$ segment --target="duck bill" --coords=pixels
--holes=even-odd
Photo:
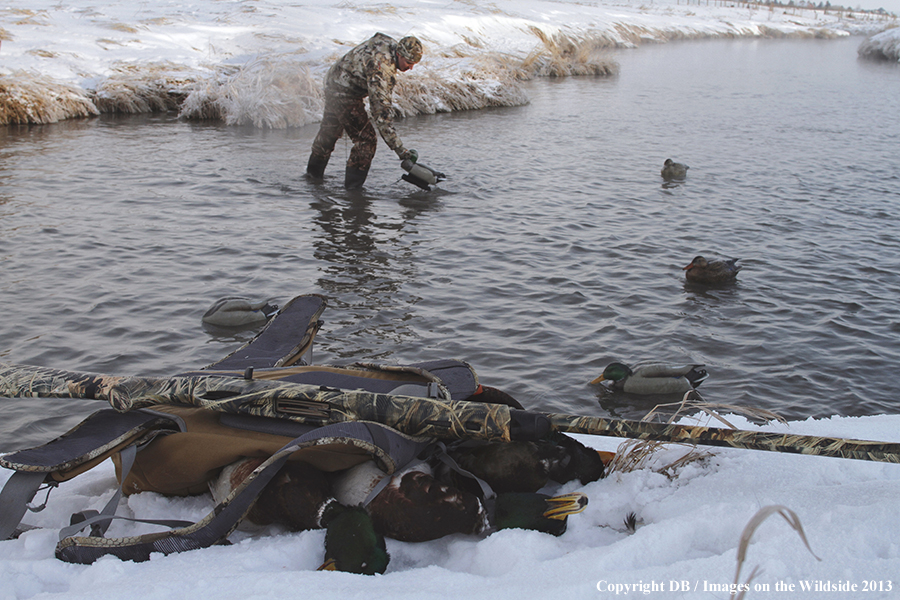
[[[542,514],[546,518],[564,520],[570,515],[576,514],[582,512],[586,508],[588,501],[588,496],[582,493],[577,492],[549,498],[545,501],[548,505],[548,509]]]
[[[682,268],[682,270],[688,270],[694,266],[693,263]]]
[[[316,570],[321,571],[337,571],[335,559],[328,559]]]
[[[606,378],[602,375],[599,376],[599,377],[591,381],[590,384],[598,384],[604,381],[606,381]]]

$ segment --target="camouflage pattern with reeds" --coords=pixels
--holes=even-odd
[[[315,425],[352,421],[375,421],[409,435],[458,439],[473,438],[505,440],[531,438],[551,429],[563,432],[736,448],[826,456],[883,462],[900,463],[900,444],[836,438],[638,421],[537,413],[511,409],[507,406],[464,401],[446,401],[415,397],[383,394],[277,381],[206,376],[190,376],[166,378],[124,377],[76,373],[40,367],[0,364],[0,396],[84,398],[107,401],[115,410],[124,411],[160,404],[176,404],[200,407],[216,411],[288,419]]]

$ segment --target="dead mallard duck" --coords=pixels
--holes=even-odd
[[[687,281],[695,283],[727,283],[735,280],[738,273],[742,267],[735,264],[739,259],[708,260],[702,256],[696,256],[689,265],[683,267]]]

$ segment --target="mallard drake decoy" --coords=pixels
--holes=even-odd
[[[701,367],[705,365],[690,364],[686,365],[650,364],[639,366],[633,370],[626,365],[618,362],[614,362],[608,365],[600,376],[589,383],[594,384],[608,381],[613,389],[635,394],[667,394],[684,393],[699,386],[708,376],[707,371]]]
[[[279,307],[266,301],[253,302],[246,298],[240,297],[227,297],[217,300],[206,312],[202,318],[203,323],[223,327],[235,327],[265,322],[277,313]]]
[[[325,545],[325,561],[318,570],[332,570],[369,575],[384,574],[390,559],[384,537],[376,531],[373,521],[366,509],[361,506],[345,506],[335,500],[331,500],[323,507],[319,521],[326,530]]]
[[[677,179],[682,179],[686,178],[686,174],[689,167],[681,163],[674,162],[671,158],[665,160],[663,169],[660,171],[663,178],[668,180]]]
[[[493,517],[490,521],[495,529],[517,528],[534,530],[559,536],[566,532],[568,516],[582,512],[588,504],[588,497],[580,491],[553,497],[536,493],[511,493],[499,494],[494,501]]]
[[[687,281],[697,283],[727,283],[735,280],[738,273],[742,267],[735,264],[739,259],[735,259],[717,260],[709,261],[702,256],[696,256],[689,265],[683,267]]]

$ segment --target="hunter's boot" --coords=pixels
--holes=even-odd
[[[313,155],[311,155],[309,159],[306,174],[310,179],[323,179],[324,175],[324,171],[328,163],[328,158],[323,158]]]
[[[345,173],[345,182],[344,187],[347,189],[358,189],[363,185],[367,177],[369,168],[363,169],[359,169],[347,166]]]

